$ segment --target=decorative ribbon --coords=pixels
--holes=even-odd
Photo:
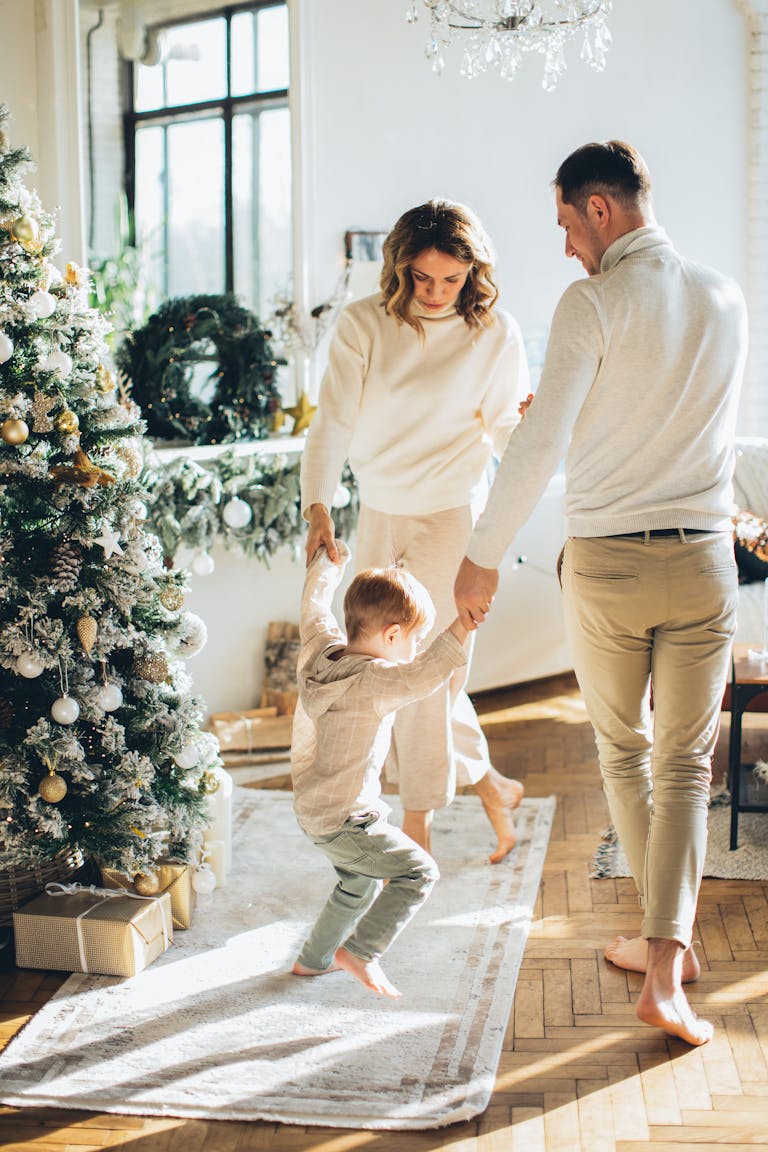
[[[171,945],[167,925],[164,904],[159,896],[146,896],[120,889],[106,889],[91,885],[86,886],[76,882],[68,884],[57,882],[49,882],[45,888],[46,894],[53,897],[90,892],[99,898],[76,917],[77,939],[82,972],[89,973],[82,929],[82,919],[108,899],[116,897],[127,897],[133,899],[158,903],[160,912],[163,938],[164,951]],[[134,923],[130,924],[147,944],[147,939]]]

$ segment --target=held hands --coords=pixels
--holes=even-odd
[[[498,587],[498,570],[480,567],[465,557],[460,565],[454,586],[454,594],[460,622],[469,631],[473,631],[487,618]]]
[[[520,403],[518,407],[518,412],[521,418],[525,417],[526,413],[534,398],[534,393],[528,393],[527,397],[522,401]]]
[[[335,526],[328,510],[323,504],[317,503],[311,505],[309,512],[309,525],[306,543],[306,562],[308,567],[321,545],[325,547],[329,557],[334,563],[339,563],[339,553],[335,538]]]

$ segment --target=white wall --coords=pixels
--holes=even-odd
[[[562,158],[582,143],[614,137],[627,139],[643,152],[653,176],[658,219],[684,254],[713,264],[744,282],[747,130],[746,23],[734,0],[615,0],[610,24],[614,41],[604,74],[594,73],[578,60],[579,44],[570,47],[568,71],[552,94],[541,88],[541,57],[529,56],[512,83],[490,73],[469,82],[458,75],[459,52],[454,52],[442,77],[433,76],[423,54],[427,28],[423,12],[415,28],[405,23],[406,0],[299,0],[310,68],[303,99],[312,106],[315,133],[304,183],[309,291],[322,300],[334,284],[340,256],[340,237],[348,226],[386,230],[401,212],[437,193],[468,202],[478,212],[496,243],[502,301],[528,333],[546,326],[561,291],[582,269],[563,257],[563,237],[555,225],[553,193],[549,185]]]

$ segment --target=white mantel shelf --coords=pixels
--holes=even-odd
[[[221,444],[199,445],[177,442],[165,444],[161,441],[155,442],[152,451],[160,462],[167,462],[183,457],[202,463],[219,458],[229,452],[233,452],[236,456],[259,455],[269,456],[301,454],[307,438],[303,435],[295,436],[283,435],[268,438],[234,442]]]

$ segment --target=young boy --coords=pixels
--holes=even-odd
[[[344,598],[346,638],[333,616],[331,603],[350,556],[345,544],[338,542],[339,563],[331,561],[324,547],[319,549],[307,570],[302,601],[298,668],[299,702],[294,719],[291,759],[295,812],[301,828],[328,857],[339,879],[292,968],[295,975],[312,976],[343,968],[376,994],[399,997],[378,961],[425,900],[439,875],[435,860],[400,829],[388,823],[389,806],[382,800],[380,774],[389,746],[395,710],[430,694],[467,660],[463,642],[468,634],[458,619],[417,657],[417,644],[433,627],[435,609],[427,590],[402,568],[368,569],[356,575]]]

